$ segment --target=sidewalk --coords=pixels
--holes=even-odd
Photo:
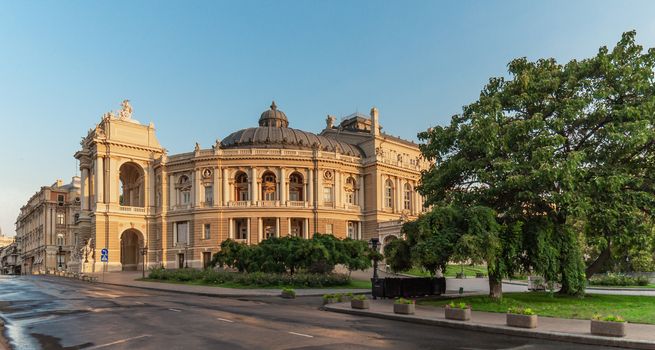
[[[96,273],[91,275],[98,277],[97,282],[113,285],[133,287],[146,289],[200,295],[205,296],[228,297],[267,296],[279,296],[281,292],[281,288],[275,288],[271,289],[267,288],[247,289],[228,288],[171,283],[138,281],[142,276],[142,272],[113,272],[109,273]],[[297,296],[321,296],[325,294],[336,293],[350,293],[357,294],[370,293],[370,289],[295,289]]]
[[[350,314],[446,327],[465,329],[475,331],[569,342],[605,346],[644,349],[655,349],[655,325],[627,324],[627,338],[615,338],[590,335],[590,321],[584,320],[563,319],[546,317],[539,317],[537,329],[525,329],[506,326],[506,314],[472,311],[471,321],[466,322],[446,320],[443,308],[416,305],[416,315],[401,315],[393,313],[393,300],[370,300],[370,309],[366,310],[352,309],[349,303],[326,304],[325,309],[329,311]]]

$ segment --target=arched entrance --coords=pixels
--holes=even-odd
[[[142,235],[139,231],[132,229],[123,232],[120,239],[121,247],[121,262],[123,271],[135,271],[140,268],[140,255],[139,249],[143,243],[141,239]]]

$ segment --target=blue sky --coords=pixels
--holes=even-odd
[[[613,46],[624,31],[637,29],[637,39],[644,47],[655,47],[655,1],[335,1],[298,1],[0,1],[0,226],[6,234],[12,234],[19,209],[40,186],[76,175],[74,155],[81,137],[109,110],[118,110],[121,99],[131,99],[136,120],[154,122],[160,142],[172,153],[190,151],[196,141],[205,147],[236,130],[255,125],[261,112],[268,108],[272,98],[289,117],[291,127],[317,132],[323,128],[327,113],[342,117],[356,111],[365,112],[377,105],[385,132],[416,141],[416,133],[432,125],[443,124],[464,105],[475,100],[488,78],[505,74],[507,62],[516,57],[554,57],[560,61],[593,56],[601,45]]]

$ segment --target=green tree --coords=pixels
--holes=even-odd
[[[423,174],[420,190],[429,206],[488,207],[496,213],[496,220],[500,226],[498,260],[494,262],[496,278],[521,268],[530,268],[562,283],[561,293],[583,294],[585,284],[585,267],[583,259],[584,234],[603,237],[608,242],[630,233],[619,230],[620,221],[616,217],[649,217],[653,203],[653,166],[655,102],[653,75],[655,64],[655,50],[644,51],[634,40],[635,32],[627,32],[612,51],[603,46],[595,57],[560,65],[553,59],[542,59],[532,62],[522,57],[508,64],[509,78],[491,78],[477,101],[464,107],[462,114],[454,116],[449,126],[435,128],[418,136],[427,143],[420,146],[424,156],[436,165]],[[587,230],[576,229],[581,221]]]

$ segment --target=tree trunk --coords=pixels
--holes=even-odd
[[[585,271],[586,278],[589,279],[593,275],[601,271],[604,266],[611,256],[611,251],[609,243],[608,245],[601,253],[594,262],[587,267]]]
[[[492,273],[491,269],[488,269],[489,281],[489,297],[495,299],[499,300],[502,299],[502,277],[495,273]]]

